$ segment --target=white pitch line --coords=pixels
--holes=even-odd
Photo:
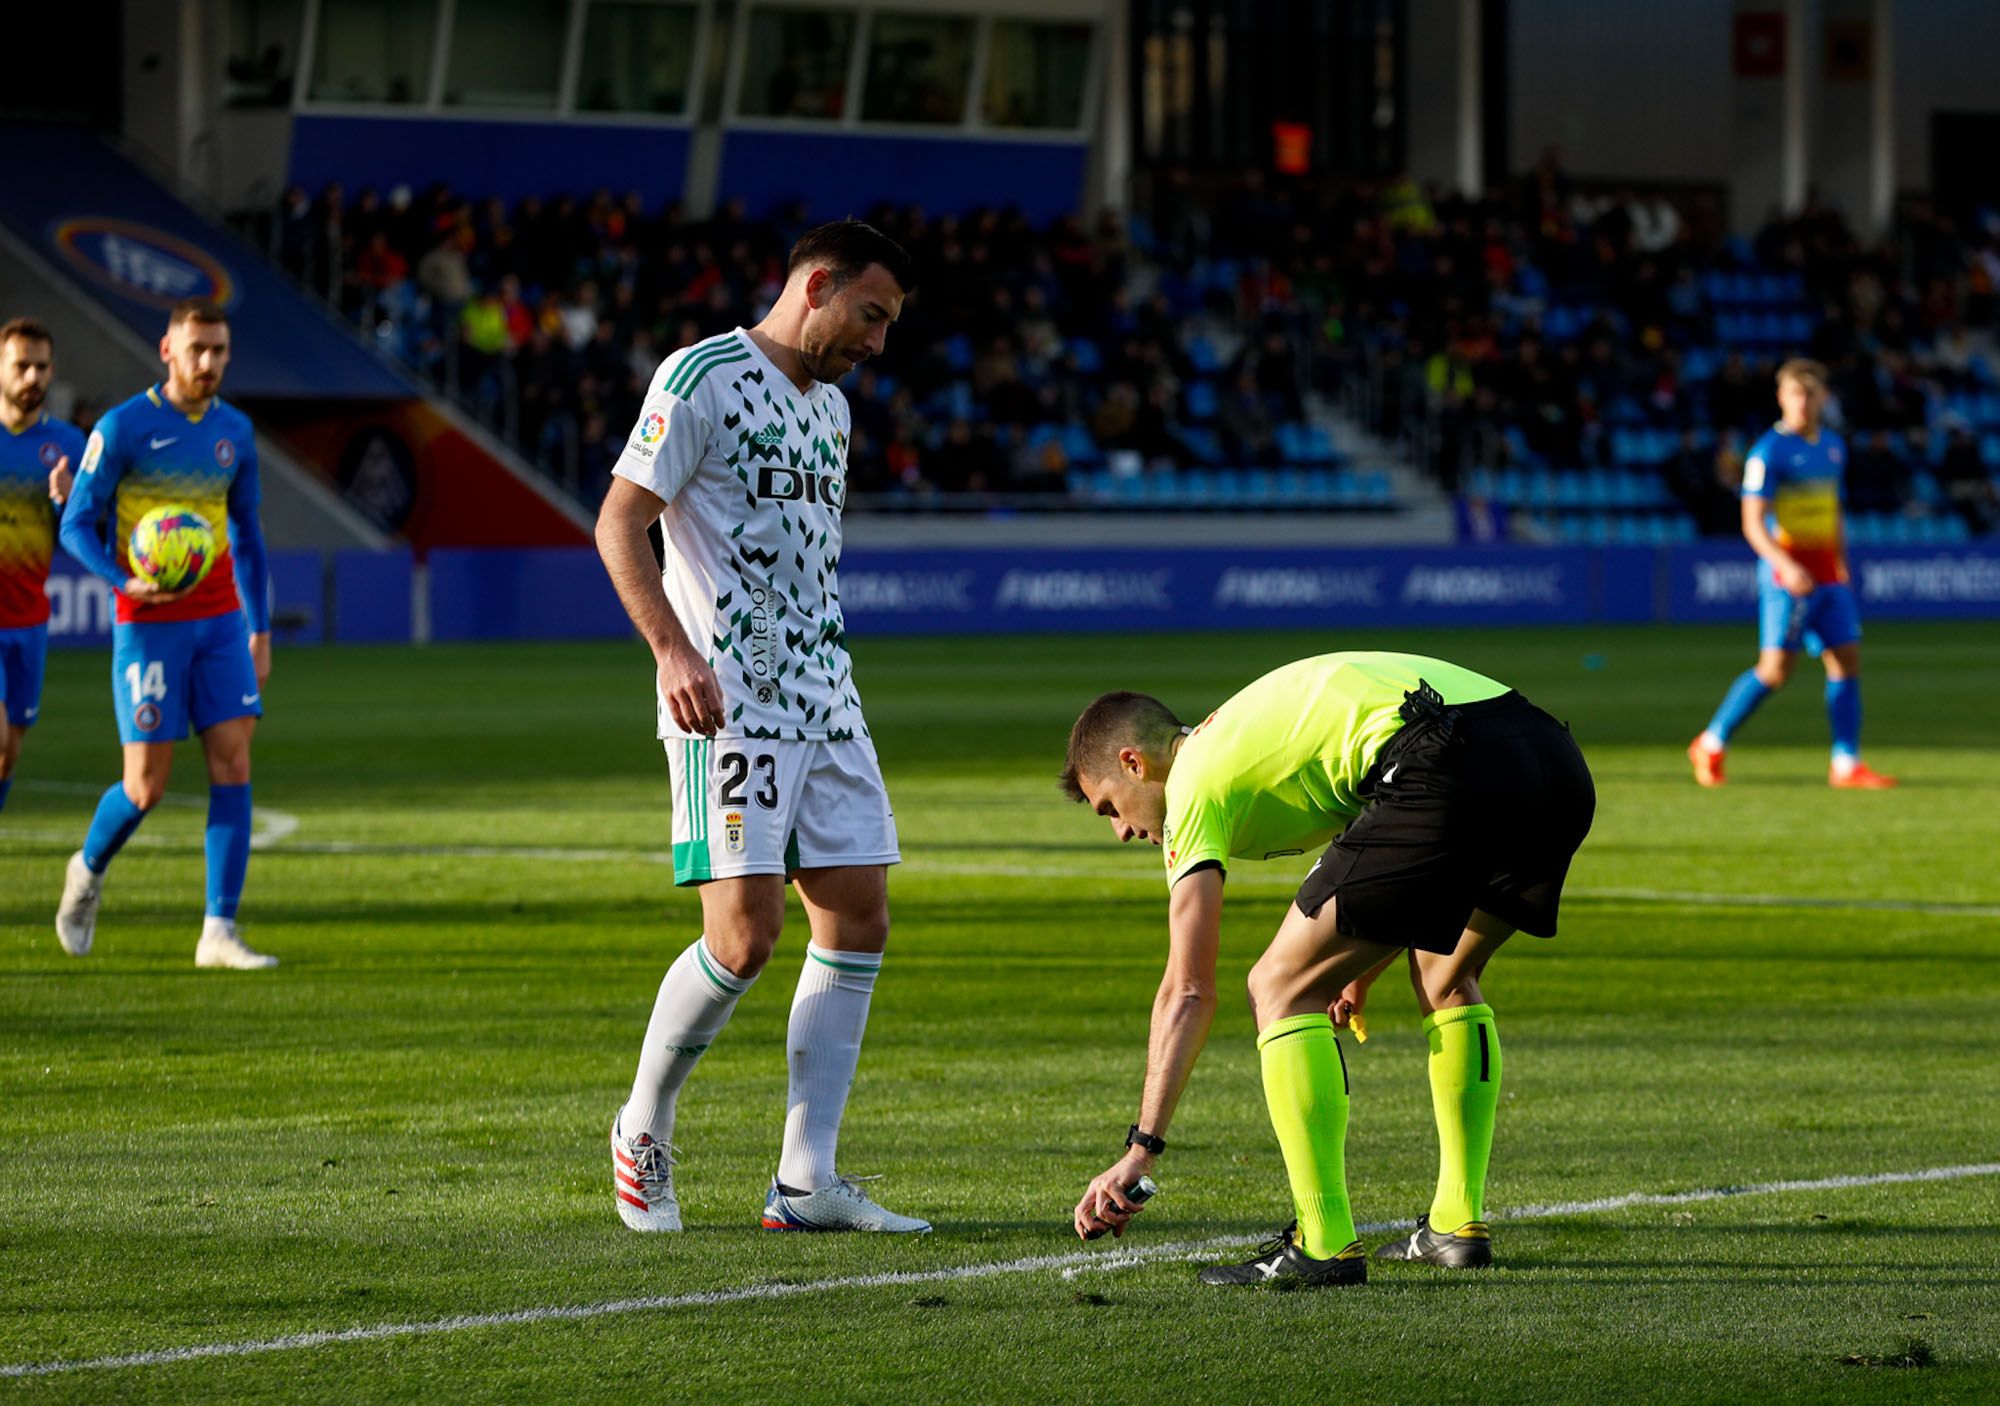
[[[299,830],[302,821],[296,814],[266,806],[253,806],[252,849],[262,848],[281,843]],[[24,778],[19,783],[24,789],[96,797],[107,788],[80,783]],[[182,808],[206,809],[206,797],[172,792],[163,794],[162,803]],[[11,831],[15,835],[39,840],[72,839],[81,844],[81,836],[70,832],[30,831]],[[141,832],[134,840],[150,842]]]
[[[593,847],[483,845],[294,839],[302,820],[293,813],[257,806],[252,849],[302,855],[371,855],[393,857],[592,863],[633,863],[666,867],[673,863],[669,852]],[[2000,905],[1969,902],[1852,898],[1819,895],[1745,894],[1572,886],[1565,893],[1572,900],[1659,904],[1663,906],[1881,912],[1941,917],[2000,918]],[[1159,871],[1149,866],[1130,868],[994,863],[959,863],[929,859],[918,853],[904,862],[905,872],[953,877],[1027,878],[1130,883],[1156,889],[1162,884]],[[1288,873],[1242,870],[1230,880],[1237,888],[1291,890],[1299,880]],[[8,836],[41,841],[74,841],[72,832],[9,828]],[[142,831],[130,842],[143,847],[172,848],[189,842],[153,839]],[[170,795],[165,800],[181,806],[202,806],[199,797]],[[44,781],[46,789],[89,789]]]
[[[1948,1181],[2000,1174],[2000,1163],[1983,1163],[1900,1172],[1838,1176],[1813,1180],[1785,1180],[1730,1187],[1704,1188],[1674,1193],[1629,1193],[1613,1197],[1535,1205],[1494,1213],[1492,1219],[1507,1222],[1548,1219],[1591,1214],[1637,1206],[1674,1206],[1759,1195],[1836,1190],[1882,1185]],[[1062,1271],[1066,1281],[1088,1272],[1109,1272],[1137,1266],[1149,1258],[1183,1257],[1179,1247],[1162,1247],[1154,1251],[1139,1250],[1124,1252]],[[1406,1229],[1407,1222],[1357,1224],[1357,1231],[1366,1234]]]
[[[269,1339],[229,1342],[102,1357],[0,1366],[0,1379],[50,1375],[63,1372],[163,1365],[216,1357],[238,1356],[494,1327],[591,1318],[785,1298],[829,1291],[961,1281],[1044,1270],[1057,1270],[1091,1258],[1092,1251],[1078,1251],[923,1271],[898,1271],[795,1283],[766,1283],[731,1289],[625,1299],[583,1305],[549,1306],[504,1312],[285,1335]],[[1232,1238],[1157,1246],[1154,1256],[1188,1254],[1236,1243]]]
[[[1253,1242],[1239,1237],[1220,1237],[1117,1251],[1080,1251],[921,1271],[896,1271],[796,1283],[771,1283],[684,1294],[614,1300],[591,1304],[546,1306],[505,1312],[328,1330],[92,1358],[0,1365],[0,1380],[79,1371],[155,1366],[220,1357],[241,1356],[495,1327],[565,1321],[777,1299],[842,1290],[964,1281],[1056,1269],[1066,1281],[1087,1270],[1114,1271],[1154,1262],[1188,1258]],[[1895,1172],[1773,1182],[1672,1193],[1635,1193],[1593,1200],[1544,1204],[1504,1213],[1505,1220],[1546,1219],[1645,1205],[1677,1205],[1747,1196],[1953,1180],[2000,1174],[2000,1162]],[[1357,1228],[1370,1234],[1397,1227],[1387,1223],[1368,1223]]]

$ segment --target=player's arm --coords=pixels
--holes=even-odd
[[[712,736],[724,722],[724,702],[713,670],[685,635],[668,602],[646,530],[662,513],[666,502],[645,486],[614,474],[596,525],[595,540],[606,570],[633,624],[654,654],[662,696],[677,727]]]
[[[1754,447],[1746,459],[1740,509],[1742,534],[1754,552],[1770,566],[1779,585],[1795,596],[1809,593],[1814,584],[1811,575],[1772,535],[1766,522],[1768,508],[1768,460],[1762,443]]]
[[[1169,909],[1170,955],[1153,1005],[1147,1072],[1136,1124],[1142,1131],[1163,1138],[1209,1032],[1217,1008],[1216,973],[1224,881],[1222,868],[1211,865],[1185,874],[1172,890]],[[1075,1225],[1080,1237],[1101,1222],[1118,1234],[1139,1206],[1126,1197],[1124,1190],[1154,1168],[1156,1156],[1135,1144],[1115,1163],[1091,1182],[1075,1211]]]
[[[82,459],[59,525],[58,536],[62,548],[82,565],[134,601],[165,603],[179,599],[185,592],[165,592],[122,571],[107,542],[103,523],[113,512],[117,485],[126,467],[115,417],[107,414],[87,440]]]
[[[254,437],[249,437],[240,449],[235,473],[229,489],[227,507],[230,526],[231,551],[247,621],[255,676],[261,689],[271,674],[270,580],[267,550],[260,526],[261,488]]]

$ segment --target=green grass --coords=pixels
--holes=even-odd
[[[63,864],[117,765],[102,656],[61,654],[0,834],[0,1366],[631,1298],[997,1263],[1079,1249],[1065,1223],[1084,1182],[1111,1160],[1134,1109],[1165,926],[1156,854],[1123,849],[1052,785],[1070,718],[1105,687],[1147,687],[1192,715],[1272,665],[1328,646],[1416,648],[1496,673],[1574,724],[1600,782],[1600,810],[1553,943],[1517,938],[1488,974],[1508,1057],[1491,1192],[1502,1268],[1474,1277],[1390,1264],[1360,1290],[1315,1294],[1203,1291],[1180,1260],[1064,1279],[1056,1269],[906,1283],[9,1380],[7,1399],[915,1400],[1879,1401],[2000,1399],[2000,1177],[1787,1193],[1511,1221],[1508,1206],[2000,1161],[1999,629],[1878,625],[1868,639],[1869,759],[1907,782],[1893,794],[1829,793],[1817,685],[1807,676],[1754,721],[1720,793],[1693,787],[1680,752],[1748,653],[1743,629],[858,643],[856,662],[909,860],[891,879],[896,931],[842,1145],[848,1168],[887,1174],[880,1197],[938,1222],[927,1240],[766,1236],[754,1228],[783,1117],[783,1029],[801,945],[795,928],[682,1099],[684,1236],[634,1237],[614,1219],[603,1131],[626,1086],[660,971],[698,929],[697,902],[669,885],[666,789],[642,654],[627,645],[282,654],[257,752],[259,804],[295,815],[298,831],[253,859],[245,932],[285,964],[268,976],[196,972],[202,790],[196,753],[111,875],[94,955],[66,959],[49,927]],[[1231,995],[1175,1125],[1158,1200],[1114,1251],[1266,1233],[1289,1214],[1244,1006]],[[1361,1220],[1404,1220],[1427,1205],[1434,1140],[1412,996],[1385,979],[1355,1074],[1349,1169]],[[1303,861],[1232,873],[1222,979],[1234,989],[1286,903]]]

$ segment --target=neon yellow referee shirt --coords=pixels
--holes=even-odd
[[[1197,865],[1239,858],[1262,860],[1298,855],[1323,847],[1364,809],[1356,790],[1383,745],[1405,724],[1399,712],[1405,694],[1427,681],[1449,704],[1476,702],[1505,694],[1509,686],[1441,660],[1399,653],[1349,652],[1317,656],[1281,667],[1250,684],[1211,713],[1181,744],[1167,779],[1162,850],[1170,886]]]

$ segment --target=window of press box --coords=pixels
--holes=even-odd
[[[698,14],[693,6],[628,2],[591,4],[588,10],[575,104],[579,111],[681,114],[688,108]]]
[[[421,104],[426,100],[436,34],[438,5],[435,0],[321,0],[310,90],[311,98],[318,101],[405,104]]]
[[[287,107],[291,103],[300,43],[302,39],[304,0],[230,0],[227,16],[224,101],[230,107]]]
[[[570,10],[569,0],[462,0],[455,8],[443,102],[448,106],[527,110],[553,110],[557,104]]]
[[[852,12],[760,7],[750,14],[749,44],[737,106],[743,116],[839,120],[846,110],[848,68],[856,21]]]
[[[917,16],[877,13],[870,22],[862,117],[868,121],[956,125],[963,122],[974,45],[975,21],[968,17]]]
[[[1091,25],[996,20],[992,27],[983,100],[983,122],[993,127],[1075,130],[1083,125],[1083,102],[1094,34]]]

